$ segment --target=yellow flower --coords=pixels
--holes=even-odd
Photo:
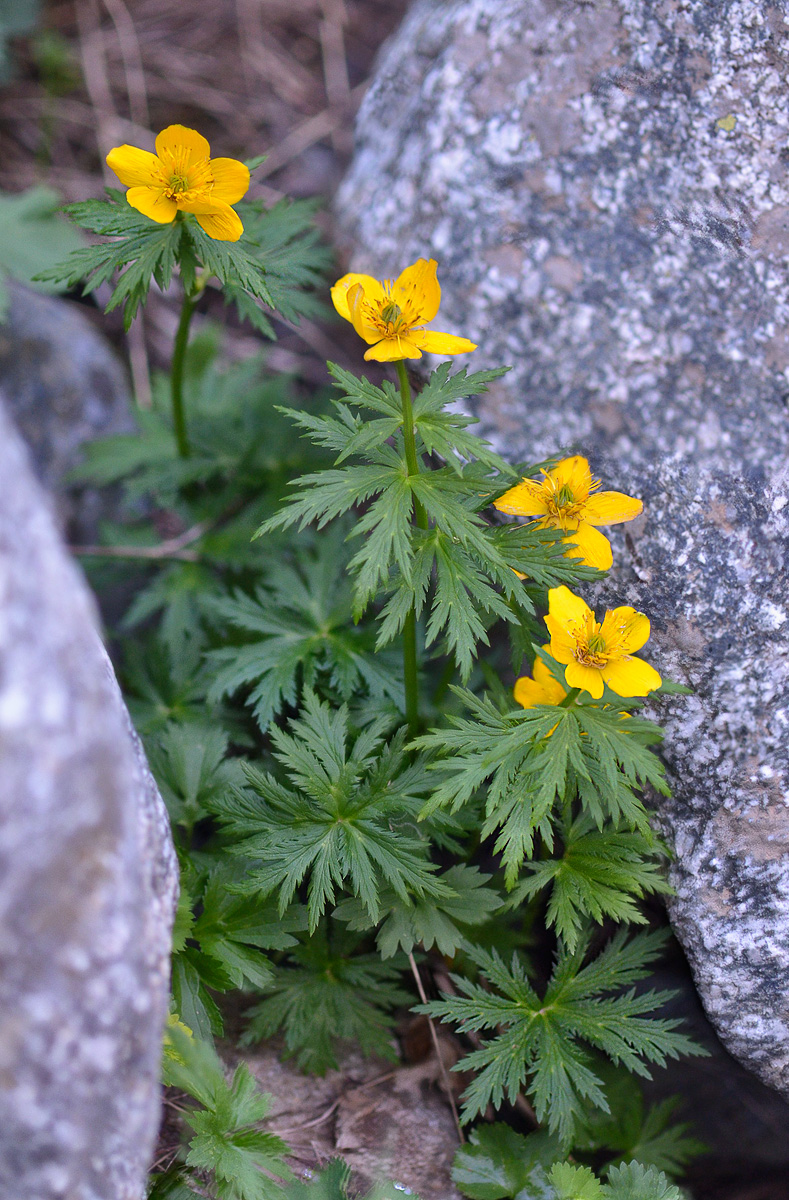
[[[643,511],[642,501],[617,492],[604,492],[594,495],[600,484],[600,480],[594,480],[587,459],[577,455],[562,460],[550,471],[543,471],[543,481],[525,479],[493,503],[499,511],[513,515],[538,517],[536,525],[543,528],[557,528],[570,535],[562,540],[574,543],[578,550],[567,553],[570,557],[579,558],[583,564],[602,570],[608,570],[612,564],[611,542],[595,527],[630,521]]]
[[[604,684],[622,697],[644,696],[661,685],[661,677],[655,669],[632,653],[644,645],[650,636],[650,622],[645,615],[626,605],[607,612],[601,624],[595,620],[595,615],[582,598],[575,595],[565,586],[549,589],[549,614],[544,619],[551,635],[550,652],[554,659],[566,666],[565,677],[568,687],[586,690],[595,700],[602,697]]]
[[[567,697],[567,691],[553,675],[542,659],[538,657],[533,662],[532,679],[526,676],[518,678],[514,686],[514,698],[523,708],[530,708],[539,705],[558,705]],[[544,645],[542,649],[550,653],[550,646]]]
[[[156,222],[165,223],[173,221],[178,211],[194,214],[205,233],[215,240],[238,241],[243,231],[242,221],[231,206],[242,199],[249,187],[250,172],[242,162],[228,158],[210,158],[209,142],[197,132],[182,125],[170,125],[156,137],[156,154],[127,145],[113,148],[107,156],[107,163],[127,189],[126,198],[131,206]]]
[[[371,346],[364,355],[365,359],[385,362],[421,358],[423,352],[448,356],[475,350],[477,345],[467,339],[422,328],[438,314],[441,292],[436,275],[437,261],[421,259],[403,270],[394,282],[390,280],[379,281],[368,275],[350,273],[341,278],[330,291],[337,312],[352,323],[358,335]]]

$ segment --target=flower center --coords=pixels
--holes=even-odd
[[[171,174],[169,181],[169,190],[173,195],[185,192],[189,187],[189,180],[187,174],[176,174]]]
[[[600,669],[607,665],[611,658],[616,656],[615,648],[608,646],[606,639],[597,623],[590,620],[586,626],[572,631],[575,642],[574,657],[580,664]]]
[[[381,316],[384,321],[388,323],[393,323],[402,317],[402,310],[391,298],[381,309]]]

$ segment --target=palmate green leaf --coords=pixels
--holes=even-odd
[[[654,1167],[646,1167],[634,1161],[611,1169],[608,1174],[608,1181],[603,1190],[604,1200],[683,1200],[682,1192]]]
[[[663,1065],[668,1057],[701,1052],[686,1036],[676,1031],[680,1021],[645,1016],[663,1004],[671,993],[621,991],[644,977],[666,938],[661,934],[639,934],[628,942],[626,930],[616,934],[601,953],[584,965],[588,943],[582,942],[574,955],[562,952],[542,998],[528,982],[525,968],[515,954],[509,967],[495,951],[489,954],[473,947],[466,950],[495,991],[457,976],[452,979],[461,994],[422,1006],[417,1010],[456,1024],[460,1033],[483,1030],[496,1031],[493,1037],[466,1057],[456,1069],[480,1071],[466,1091],[463,1118],[467,1121],[484,1110],[489,1102],[498,1107],[506,1097],[512,1104],[522,1088],[531,1096],[538,1120],[569,1144],[589,1104],[607,1110],[607,1100],[592,1060],[579,1043],[587,1044],[633,1072],[650,1077],[646,1062]]]
[[[523,1136],[506,1124],[496,1123],[488,1125],[478,1125],[470,1135],[469,1142],[457,1149],[452,1170],[452,1179],[462,1193],[474,1200],[499,1200],[530,1195],[529,1186],[544,1188],[539,1197],[547,1194],[548,1172],[562,1152],[562,1144],[556,1136],[544,1131]]]
[[[300,1069],[318,1074],[337,1067],[337,1044],[348,1040],[357,1043],[365,1054],[375,1054],[392,1061],[397,1058],[392,1046],[392,1010],[410,1002],[411,996],[398,985],[403,964],[400,960],[384,964],[377,954],[353,954],[360,940],[338,926],[334,928],[330,943],[323,923],[313,935],[290,954],[288,963],[276,969],[274,982],[269,988],[270,995],[248,1012],[249,1026],[243,1038],[244,1044],[253,1044],[283,1030],[287,1055],[294,1057]]]
[[[202,910],[192,926],[191,938],[198,943],[202,954],[210,957],[223,969],[237,989],[252,986],[265,989],[272,980],[272,967],[260,951],[264,949],[280,951],[297,944],[292,932],[305,929],[306,915],[300,906],[292,907],[284,914],[279,914],[273,901],[261,902],[260,898],[239,895],[231,890],[243,874],[243,867],[222,866],[210,874],[202,896]]]
[[[595,1068],[603,1081],[610,1111],[588,1110],[574,1142],[577,1151],[598,1154],[602,1151],[614,1157],[611,1166],[634,1160],[645,1166],[651,1166],[671,1177],[680,1178],[692,1159],[705,1152],[705,1145],[689,1135],[689,1123],[675,1121],[674,1114],[681,1101],[679,1097],[672,1097],[646,1108],[642,1091],[635,1079],[626,1070],[601,1061]]]
[[[291,200],[286,198],[267,209],[261,201],[243,201],[236,207],[244,225],[244,243],[249,252],[264,269],[267,288],[275,311],[291,322],[298,323],[300,316],[317,317],[325,311],[325,306],[316,293],[323,287],[325,274],[332,262],[332,250],[323,240],[314,219],[321,202],[313,199]]]
[[[389,720],[375,721],[354,739],[349,731],[347,707],[334,710],[306,690],[303,716],[291,724],[291,734],[272,727],[270,733],[274,755],[283,768],[288,784],[253,767],[244,768],[252,792],[237,790],[217,803],[214,811],[235,841],[229,851],[255,860],[236,887],[265,895],[278,891],[280,910],[284,912],[300,884],[309,877],[307,904],[310,930],[314,930],[327,905],[334,903],[338,888],[344,888],[361,900],[374,922],[380,918],[382,889],[389,885],[401,898],[449,895],[450,888],[435,877],[436,866],[429,860],[428,845],[414,834],[416,814],[429,784],[427,774],[417,765],[410,765],[403,750],[403,731],[388,744],[382,739]]]
[[[210,1172],[215,1194],[223,1200],[283,1200],[282,1188],[271,1176],[285,1181],[293,1177],[284,1160],[290,1149],[280,1138],[256,1127],[268,1116],[271,1096],[260,1093],[248,1067],[243,1063],[237,1068],[230,1083],[226,1081],[222,1065],[210,1043],[194,1037],[182,1026],[170,1024],[167,1032],[173,1052],[166,1061],[165,1078],[167,1083],[185,1091],[199,1102],[200,1108],[184,1110],[183,1120],[193,1131],[185,1161],[187,1166]]]
[[[468,374],[466,367],[450,376],[451,363],[443,363],[431,374],[426,385],[415,398],[413,407],[415,427],[427,452],[441,456],[449,466],[459,472],[466,461],[475,459],[510,480],[517,474],[512,466],[493,451],[485,440],[466,432],[470,426],[478,423],[478,419],[454,412],[444,411],[447,406],[470,396],[487,392],[489,384],[507,373],[508,367]]]
[[[543,1131],[523,1136],[504,1124],[479,1125],[471,1134],[469,1143],[459,1148],[455,1157],[452,1176],[460,1192],[474,1200],[622,1200],[623,1196],[635,1200],[679,1200],[680,1194],[667,1178],[654,1168],[636,1162],[612,1172],[608,1182],[599,1180],[590,1168],[558,1160],[563,1148],[559,1139]]]
[[[632,716],[622,720],[622,709],[630,705],[616,697],[617,707],[601,708],[591,703],[579,703],[569,708],[547,705],[502,714],[489,700],[481,700],[465,689],[453,689],[471,712],[471,718],[451,716],[449,728],[437,730],[416,740],[414,746],[438,756],[428,769],[439,777],[422,817],[446,805],[453,812],[466,804],[483,784],[487,784],[486,818],[482,833],[486,837],[499,830],[495,851],[501,854],[508,886],[514,885],[521,863],[532,855],[534,832],[538,829],[549,849],[553,842],[552,813],[556,801],[569,802],[577,796],[599,829],[607,818],[639,830],[649,840],[650,833],[646,810],[633,789],[649,785],[666,794],[662,764],[648,747],[662,736],[657,726]]]
[[[209,815],[212,798],[234,785],[238,786],[244,781],[239,761],[226,758],[229,736],[221,727],[193,722],[178,724],[170,722],[156,737],[149,737],[147,746],[149,761],[172,822],[191,831],[196,822]]]
[[[300,288],[316,286],[326,258],[305,218],[306,211],[303,205],[290,214],[286,203],[267,213],[258,202],[236,205],[246,229],[237,243],[208,238],[192,215],[181,213],[170,224],[159,224],[130,207],[121,191],[108,189],[108,201],[93,200],[67,206],[65,210],[76,224],[114,240],[75,251],[65,261],[39,275],[41,282],[60,283],[72,288],[84,279],[86,292],[95,290],[100,284],[117,278],[106,311],[124,305],[124,326],[128,329],[141,304],[145,303],[152,280],[164,290],[169,286],[177,261],[180,265],[186,288],[193,288],[196,265],[231,289],[231,300],[241,293],[283,313],[287,320],[297,320],[300,313],[317,311],[315,303],[299,293]],[[242,316],[251,315],[242,303]],[[261,321],[257,327],[266,329],[268,322]]]
[[[192,959],[196,952],[190,948],[185,948],[183,952],[175,954],[172,962],[171,985],[174,1002],[185,1023],[201,1039],[210,1042],[214,1036],[221,1036],[223,1029],[222,1016],[204,981],[203,977]],[[223,984],[221,990],[227,990],[233,983],[224,973],[219,982]]]
[[[408,954],[419,944],[426,951],[435,946],[441,955],[453,957],[466,940],[462,927],[472,927],[486,922],[503,902],[495,890],[485,886],[491,878],[472,866],[457,864],[446,871],[440,878],[451,890],[446,896],[402,899],[390,888],[381,894],[381,918],[375,941],[383,959],[391,958],[400,950]],[[374,923],[359,900],[347,900],[335,909],[334,918],[347,923],[350,930],[363,931],[372,928]]]
[[[280,915],[274,902],[239,894],[236,885],[245,873],[245,864],[223,858],[211,871],[198,870],[191,859],[185,857],[182,869],[182,895],[189,908],[185,910],[179,906],[179,935],[173,943],[172,984],[176,1005],[186,1024],[205,1040],[222,1032],[222,1017],[211,993],[234,989],[265,988],[272,980],[272,968],[263,950],[281,951],[295,945],[293,932],[306,928],[305,910],[296,904]]]
[[[655,839],[635,830],[609,828],[598,830],[589,814],[583,814],[563,829],[563,851],[560,858],[535,860],[527,865],[529,876],[516,886],[510,901],[514,908],[530,899],[546,886],[551,888],[546,921],[554,925],[568,950],[574,951],[588,918],[600,924],[607,917],[619,922],[645,924],[647,920],[635,903],[646,894],[668,893],[672,890],[663,876],[661,848]]]
[[[365,692],[374,698],[388,697],[402,711],[404,703],[400,664],[389,656],[375,652],[374,632],[369,626],[353,624],[351,590],[346,571],[347,556],[340,529],[319,540],[314,550],[300,555],[294,565],[278,564],[272,567],[254,597],[241,594],[215,602],[209,611],[220,628],[225,622],[253,641],[223,647],[207,654],[215,673],[208,697],[210,703],[251,685],[248,701],[263,731],[284,705],[297,703],[302,686],[332,694],[344,701]]]
[[[41,282],[60,283],[72,289],[85,280],[84,292],[91,292],[121,272],[107,307],[107,311],[124,305],[124,325],[128,329],[140,305],[145,302],[153,278],[162,291],[169,287],[185,234],[186,224],[178,220],[164,226],[153,221],[130,207],[120,191],[108,190],[109,199],[105,201],[93,200],[66,206],[65,211],[75,223],[95,233],[116,239],[74,251],[61,263],[41,273]]]
[[[194,1200],[194,1197],[202,1195],[200,1191],[196,1190],[199,1184],[192,1187],[190,1183],[189,1174],[182,1169],[172,1169],[163,1173],[154,1173],[149,1176],[148,1183],[147,1200]]]

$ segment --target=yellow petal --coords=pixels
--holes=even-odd
[[[210,161],[210,169],[214,182],[210,197],[215,201],[222,201],[230,205],[237,203],[248,191],[250,183],[250,174],[248,168],[240,161],[230,158],[217,158]]]
[[[153,220],[162,223],[168,223],[175,219],[177,211],[177,204],[165,195],[163,190],[145,186],[129,187],[125,197],[131,206]]]
[[[568,536],[562,539],[565,543],[573,543],[576,549],[568,549],[567,556],[576,559],[580,559],[581,563],[602,570],[607,570],[611,568],[613,559],[611,545],[607,538],[598,530],[591,525],[580,522],[577,529],[568,533]]]
[[[595,699],[601,698],[603,694],[603,675],[600,669],[573,661],[566,667],[565,676],[568,686],[572,688],[579,688],[587,692]]]
[[[106,158],[107,164],[126,187],[144,186],[160,186],[162,181],[159,161],[155,154],[125,144],[111,150]]]
[[[588,617],[593,616],[592,611],[583,599],[570,591],[564,584],[548,591],[550,617],[562,627],[566,629],[572,626],[584,625]]]
[[[441,292],[436,273],[437,269],[436,260],[420,258],[413,264],[403,270],[393,285],[391,291],[392,299],[404,310],[409,306],[413,315],[412,324],[428,323],[435,317],[440,306]]]
[[[661,676],[653,667],[640,658],[631,656],[619,659],[608,664],[602,671],[602,676],[608,687],[622,697],[646,696],[653,690],[661,686]]]
[[[537,681],[528,677],[521,677],[516,681],[513,691],[513,695],[516,702],[526,709],[539,704],[552,703],[546,696],[545,690]]]
[[[622,606],[612,610],[607,611],[601,627],[601,632],[608,646],[616,646],[621,655],[630,654],[640,649],[650,637],[650,621],[645,615],[628,606]]]
[[[426,330],[410,330],[409,337],[424,352],[445,356],[469,352],[478,348],[476,344],[467,339],[436,331]]]
[[[208,141],[197,131],[179,124],[166,127],[156,138],[156,152],[159,157],[169,157],[175,159],[185,167],[210,157],[210,147]]]
[[[532,674],[535,682],[541,686],[546,695],[551,697],[544,702],[558,704],[566,695],[566,690],[554,676],[549,668],[542,659],[538,658],[534,661]],[[542,648],[550,653],[549,645]]]
[[[368,275],[349,273],[342,277],[331,289],[332,301],[337,312],[345,319],[351,321],[352,317],[349,309],[348,294],[349,290],[357,285],[361,286],[365,295],[375,303],[385,303],[385,295],[381,282]]]
[[[524,516],[537,516],[547,512],[547,493],[541,484],[533,480],[525,479],[519,484],[514,486],[492,503],[497,510],[508,514]]]
[[[565,486],[569,487],[575,502],[583,502],[588,496],[593,479],[587,458],[576,455],[564,459],[557,463],[548,473],[550,478],[555,481],[558,490]]]
[[[555,660],[563,664],[568,664],[575,659],[576,640],[571,637],[563,626],[549,615],[544,620],[551,636],[550,653]]]
[[[381,328],[372,321],[370,315],[370,306],[367,302],[367,295],[362,284],[356,283],[349,288],[347,294],[347,302],[350,315],[350,319],[357,334],[369,344],[373,344],[380,340],[382,333]]]
[[[235,242],[240,238],[243,232],[243,225],[237,213],[228,205],[217,205],[215,211],[195,213],[197,222],[207,235],[213,239],[218,240]]]
[[[643,502],[619,492],[603,492],[598,494],[590,496],[584,505],[583,514],[583,520],[591,525],[610,525],[632,520],[643,512]]]
[[[366,351],[364,358],[368,361],[390,362],[405,359],[418,359],[422,357],[421,350],[408,338],[400,336],[383,339]]]

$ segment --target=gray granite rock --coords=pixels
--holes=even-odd
[[[158,1071],[168,998],[169,944],[177,884],[177,870],[166,814],[97,633],[93,599],[60,542],[48,501],[32,476],[27,452],[4,410],[0,407],[0,710],[0,1198],[12,1200],[140,1200],[159,1115]]]
[[[66,475],[81,461],[84,445],[94,438],[133,429],[129,385],[121,363],[79,304],[42,294],[8,280],[10,304],[6,321],[0,324],[0,383],[12,416],[30,448],[35,471],[55,499],[58,521],[78,542],[96,542],[98,521],[112,511],[112,494],[66,482]]]
[[[697,695],[668,704],[666,756],[676,794],[659,815],[674,848],[672,920],[688,955],[705,1007],[732,1053],[789,1097],[789,632],[786,579],[789,529],[789,149],[789,15],[785,4],[758,0],[417,0],[399,32],[384,50],[358,120],[356,156],[337,200],[354,269],[390,276],[420,255],[437,257],[444,299],[437,327],[477,340],[473,366],[514,363],[514,370],[481,404],[482,430],[513,458],[536,459],[565,447],[585,453],[607,485],[645,497],[645,516],[614,533],[616,567],[599,598],[636,603],[654,618],[650,657],[662,670],[692,685]]]

